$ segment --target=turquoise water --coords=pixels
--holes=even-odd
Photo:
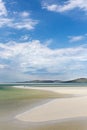
[[[45,83],[43,84],[28,84],[28,86],[34,86],[38,87],[36,86],[41,87],[41,86],[44,87],[78,87],[82,86],[83,87],[87,87],[87,83],[57,83],[53,84],[55,83],[51,84],[53,83],[48,84],[50,83],[46,84]]]
[[[21,86],[21,85],[25,86],[29,86],[30,88],[30,86],[39,87],[87,87],[87,83],[24,83],[26,84],[22,83],[21,84],[19,83],[14,83],[16,84],[11,83],[7,84],[0,84],[0,87],[4,86],[2,87],[7,86],[5,87],[13,86]]]

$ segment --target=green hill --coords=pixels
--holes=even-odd
[[[87,78],[79,78],[77,79],[65,81],[57,80],[34,80],[30,81],[18,82],[16,83],[87,83]]]
[[[80,78],[76,79],[63,82],[65,83],[87,83],[87,78]]]

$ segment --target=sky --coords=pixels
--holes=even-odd
[[[84,77],[87,78],[87,0],[14,0],[0,0],[0,82],[6,82],[21,81],[34,80],[41,79],[39,80],[48,79],[67,80]]]

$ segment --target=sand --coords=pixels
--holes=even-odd
[[[71,98],[66,98],[56,99],[49,102],[45,104],[37,106],[28,111],[27,111],[16,116],[15,118],[22,121],[33,122],[39,122],[37,123],[44,122],[58,120],[62,120],[66,119],[82,117],[87,117],[87,88],[85,87],[40,87],[42,88],[38,87],[25,87],[21,86],[20,88],[29,89],[37,89],[50,91],[58,93],[68,94],[72,94],[74,96]],[[17,85],[16,87],[18,87]]]

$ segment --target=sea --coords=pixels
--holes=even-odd
[[[4,86],[2,87],[6,86],[4,87],[17,86],[25,86],[29,87],[27,86],[32,87],[87,87],[87,83],[0,83],[0,87]]]

